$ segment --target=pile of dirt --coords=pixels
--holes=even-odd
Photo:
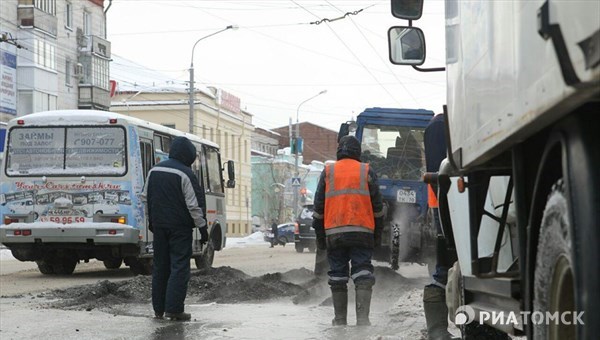
[[[295,304],[312,303],[331,303],[323,300],[330,296],[326,277],[315,277],[313,272],[305,268],[296,269],[283,273],[276,273],[268,274],[258,277],[252,277],[239,270],[229,267],[219,267],[203,270],[193,271],[188,285],[187,299],[188,303],[206,303],[210,302],[225,303],[255,302],[280,298],[291,298]],[[117,282],[100,281],[95,284],[79,286],[49,292],[45,297],[53,300],[49,307],[65,309],[88,310],[109,308],[117,304],[136,303],[149,303],[151,299],[151,276],[137,276],[131,279]],[[396,272],[388,268],[376,267],[375,273],[377,280],[375,292],[383,293],[387,298],[392,297],[399,293],[399,287],[412,284],[412,280],[403,277]]]
[[[284,297],[292,297],[304,292],[306,288],[289,281],[300,282],[310,282],[314,277],[312,272],[304,268],[292,270],[285,273],[278,273],[268,274],[258,277],[252,277],[239,270],[228,267],[221,267],[204,270],[193,271],[188,285],[187,302],[206,302],[229,303],[249,302],[266,300]],[[55,300],[49,304],[54,308],[84,310],[101,309],[118,304],[133,303],[149,303],[151,299],[151,276],[137,276],[131,279],[118,282],[100,281],[95,284],[78,286],[49,292],[44,297]]]
[[[191,278],[188,290],[188,295],[198,302],[236,303],[243,302],[261,301],[276,298],[293,296],[304,290],[302,287],[284,280],[284,274],[278,273],[268,274],[258,277],[249,277],[245,274],[234,269],[229,268],[229,270],[239,272],[245,276],[231,275],[227,277],[218,274],[222,273],[223,267],[206,270]]]

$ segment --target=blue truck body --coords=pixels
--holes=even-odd
[[[435,237],[428,215],[428,193],[426,184],[421,180],[425,169],[425,163],[423,141],[424,130],[433,116],[433,111],[421,109],[385,108],[374,107],[366,109],[357,116],[355,135],[362,144],[362,161],[369,163],[378,175],[379,184],[386,208],[385,227],[382,240],[382,247],[375,250],[374,259],[389,262],[395,270],[400,262],[427,262],[427,249]]]

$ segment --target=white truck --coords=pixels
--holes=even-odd
[[[569,1],[535,0],[527,1],[445,0],[446,66],[435,68],[423,68],[425,57],[425,35],[412,22],[422,16],[423,0],[392,0],[392,15],[408,21],[408,25],[391,27],[388,33],[391,63],[411,66],[420,71],[445,71],[447,75],[446,131],[448,154],[437,175],[439,187],[440,214],[446,239],[459,258],[451,272],[446,295],[450,318],[461,327],[463,338],[507,339],[506,333],[526,336],[530,339],[597,339],[600,330],[600,1]]]

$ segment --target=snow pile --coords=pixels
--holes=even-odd
[[[9,249],[5,248],[0,248],[0,261],[9,260],[16,260]]]
[[[236,238],[228,237],[225,250],[228,247],[242,247],[250,245],[264,245],[268,244],[264,239],[264,233],[259,231],[252,234],[248,236],[240,238]]]

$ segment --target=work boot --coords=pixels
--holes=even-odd
[[[343,326],[347,325],[347,313],[348,295],[346,286],[339,287],[331,286],[332,295],[332,299],[334,308],[335,317],[332,321],[332,326]]]
[[[180,313],[165,313],[165,317],[171,320],[172,321],[189,321],[191,318],[191,314],[189,313],[182,312]]]
[[[355,284],[356,292],[356,306],[357,326],[370,326],[371,324],[369,320],[370,307],[372,291],[372,284]]]
[[[452,335],[448,332],[448,310],[445,297],[445,291],[443,288],[433,285],[424,286],[423,298],[423,302],[427,326],[428,340],[449,340],[453,339]]]

